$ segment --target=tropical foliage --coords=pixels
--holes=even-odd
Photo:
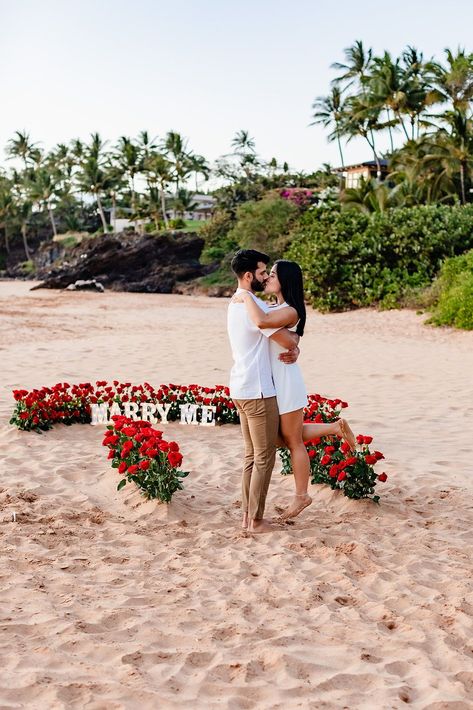
[[[456,52],[446,49],[444,63],[432,58],[426,59],[416,47],[408,46],[397,58],[386,52],[377,56],[359,40],[346,49],[344,61],[331,65],[337,72],[328,95],[315,98],[313,105],[312,125],[321,125],[329,130],[328,140],[337,142],[342,168],[346,163],[343,150],[355,137],[364,140],[377,168],[377,180],[381,178],[381,158],[388,158],[390,170],[388,187],[381,194],[381,203],[386,206],[407,206],[415,204],[456,203],[464,204],[471,201],[473,146],[472,100],[473,96],[473,55],[460,48]],[[350,206],[362,205],[365,211],[377,211],[379,202],[376,195],[378,184],[374,181],[362,186],[358,193],[348,190],[340,198]],[[389,152],[381,157],[379,145],[384,136],[388,136]]]
[[[448,325],[473,331],[473,249],[464,254],[448,259],[443,263],[439,277],[433,287],[436,294],[436,301],[431,322],[437,325]]]
[[[307,211],[292,234],[292,241],[287,253],[288,257],[300,263],[304,271],[307,295],[313,305],[322,310],[347,310],[352,308],[375,305],[393,307],[400,304],[406,296],[429,285],[438,273],[445,259],[473,248],[473,205],[463,207],[433,206],[419,206],[365,214],[361,212],[328,210],[321,208]]]

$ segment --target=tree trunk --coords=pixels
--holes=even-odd
[[[365,137],[373,152],[373,153],[377,168],[377,179],[379,183],[381,180],[382,173],[381,172],[381,167],[380,163],[379,158],[376,151],[375,142],[372,130],[370,130],[371,136],[371,142],[369,139],[367,135],[365,135]]]
[[[112,195],[112,202],[113,222],[113,233],[116,233],[116,194],[113,190]]]
[[[409,136],[403,120],[401,115],[399,111],[395,111],[396,115],[401,125],[405,135],[406,139],[409,140]]]
[[[57,237],[57,230],[53,212],[49,200],[47,204],[49,216],[53,231],[53,235]]]
[[[341,145],[340,136],[338,132],[338,128],[336,125],[337,135],[337,142],[340,156],[341,162],[341,167],[344,168],[344,159]]]
[[[26,258],[27,261],[31,260],[30,259],[30,254],[29,247],[27,241],[27,223],[23,222],[21,226],[21,231]]]
[[[99,192],[94,193],[96,194],[97,203],[103,227],[104,233],[108,233],[108,226],[106,222],[105,216],[102,205]]]
[[[390,125],[388,126],[390,143],[391,148],[391,152],[394,152],[393,140],[392,131],[392,126]],[[391,118],[390,117],[390,110],[389,108],[385,109],[387,110],[388,123],[390,123]]]
[[[463,205],[466,204],[466,199],[465,178],[465,165],[464,161],[461,161],[460,166],[460,172],[461,194],[461,202]]]
[[[164,188],[161,184],[160,194],[161,198],[161,209],[163,217],[163,219],[166,229],[168,226],[168,221],[166,213],[165,197],[165,193]]]

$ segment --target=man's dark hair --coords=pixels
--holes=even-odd
[[[232,271],[239,277],[241,277],[247,272],[253,273],[257,270],[259,261],[265,264],[268,264],[270,260],[269,256],[261,252],[251,249],[241,249],[235,253],[232,259],[231,264]]]

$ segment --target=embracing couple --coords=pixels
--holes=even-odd
[[[312,502],[308,489],[310,474],[310,464],[305,442],[321,436],[340,436],[347,442],[351,449],[355,449],[355,438],[346,420],[340,419],[331,423],[304,423],[303,412],[308,400],[303,378],[297,362],[299,351],[298,343],[304,332],[306,317],[302,272],[297,262],[277,260],[268,274],[269,257],[263,253],[251,249],[237,251],[230,264],[238,280],[238,287],[229,304],[227,325],[234,363],[230,376],[230,394],[239,413],[245,449],[242,479],[242,502],[243,518],[242,527],[252,533],[266,533],[276,529],[264,516],[265,504],[278,446],[287,447],[290,452],[295,484],[295,494],[280,519],[285,520],[296,516]],[[263,291],[276,299],[276,304],[271,306],[257,297],[255,293]]]

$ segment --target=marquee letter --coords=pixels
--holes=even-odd
[[[91,404],[91,425],[104,424],[109,424],[108,415],[108,404],[105,402],[100,404],[94,403]]]
[[[156,403],[156,405],[157,411],[161,418],[161,421],[167,421],[167,416],[171,408],[172,404],[173,403],[168,403],[163,405],[160,403]]]
[[[215,426],[215,418],[214,418],[216,410],[216,406],[210,405],[202,405],[202,411],[201,426]]]
[[[198,404],[192,404],[188,403],[183,405],[179,405],[181,418],[181,424],[187,424],[198,425],[197,416]]]
[[[138,416],[138,410],[139,406],[137,403],[133,402],[126,402],[124,405],[124,415],[129,418],[131,418],[136,421],[139,417]]]
[[[156,411],[156,404],[149,402],[142,402],[142,421],[149,421],[153,424],[157,424],[157,418],[153,415]]]

